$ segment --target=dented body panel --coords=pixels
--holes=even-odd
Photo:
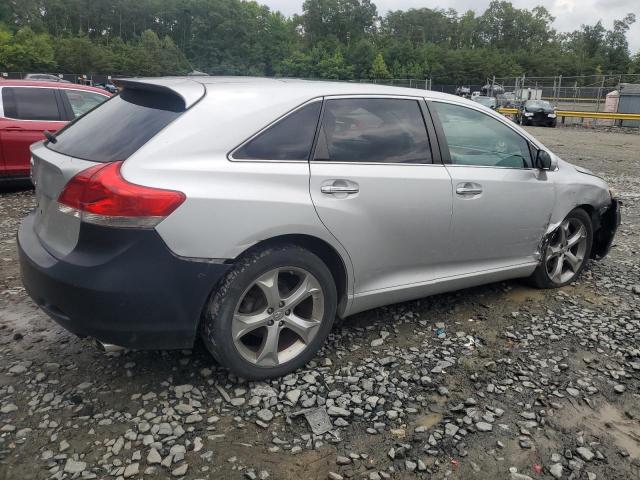
[[[572,164],[559,159],[558,168],[555,172],[550,172],[556,191],[556,200],[546,233],[552,232],[573,209],[582,206],[586,206],[598,215],[612,203],[607,183],[602,179],[592,174],[582,172]]]

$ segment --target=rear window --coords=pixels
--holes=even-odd
[[[241,147],[233,153],[233,159],[258,160],[307,160],[311,150],[321,108],[321,102],[318,101],[300,108],[264,131]]]
[[[47,147],[57,152],[74,157],[93,161],[106,162],[125,160],[147,142],[162,129],[184,112],[183,102],[176,96],[162,93],[139,90],[126,89],[70,124],[58,133],[56,143],[47,142]]]
[[[4,109],[4,115],[8,118],[23,120],[50,121],[60,121],[62,118],[58,106],[54,89],[47,88],[25,87],[4,87],[2,90],[2,101]]]

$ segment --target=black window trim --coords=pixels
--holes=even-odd
[[[66,115],[66,110],[63,104],[59,91],[60,89],[55,87],[49,86],[18,85],[0,85],[0,102],[3,102],[2,107],[2,117],[11,120],[23,122],[67,122],[68,120],[64,118]],[[30,88],[46,89],[53,90],[56,102],[61,119],[55,120],[26,119],[11,117],[7,116],[3,99],[2,98],[2,90],[6,88],[11,88],[15,89]]]
[[[531,146],[536,150],[543,150],[541,146],[524,135],[515,128],[506,117],[500,115],[501,118],[497,118],[478,107],[444,99],[436,99],[426,98],[427,106],[432,105],[429,109],[435,128],[439,147],[441,151],[443,163],[450,167],[488,168],[515,170],[539,170],[535,165],[535,158],[531,158],[532,167],[512,167],[484,165],[471,165],[453,164],[451,160],[448,144],[441,121],[433,104],[438,103],[448,104],[470,109],[490,117],[506,126],[527,142],[531,153]]]
[[[312,158],[321,118],[324,108],[323,96],[317,96],[293,108],[271,122],[230,150],[227,154],[228,161],[237,162],[266,163],[308,163],[310,158]],[[316,123],[312,145],[308,158],[299,160],[267,159],[245,159],[235,158],[234,154],[243,147],[262,134],[291,115],[308,106],[322,101],[320,112]]]
[[[425,97],[418,95],[414,96],[408,95],[382,94],[339,94],[337,95],[328,95],[324,97],[323,103],[314,141],[309,161],[317,164],[346,165],[384,165],[407,166],[442,166],[439,144],[436,149],[437,138],[431,118],[427,115]],[[431,152],[431,163],[386,162],[331,161],[321,160],[314,160],[318,137],[324,116],[325,110],[325,106],[328,100],[341,100],[344,99],[381,99],[412,100],[417,102],[421,113],[427,134]]]

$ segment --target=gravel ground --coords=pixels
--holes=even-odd
[[[591,263],[579,282],[560,290],[536,291],[517,281],[499,283],[365,312],[338,325],[313,363],[292,375],[266,383],[246,383],[217,368],[200,344],[191,351],[159,351],[104,354],[57,326],[35,307],[20,285],[14,240],[18,222],[33,206],[32,191],[0,193],[0,479],[92,478],[281,479],[399,478],[506,479],[550,478],[620,480],[640,477],[640,270],[638,262],[640,214],[640,135],[591,130],[534,128],[530,129],[558,154],[605,177],[624,202],[623,221],[614,250],[602,263]],[[332,425],[328,433],[314,435],[299,410],[319,407],[328,412]]]

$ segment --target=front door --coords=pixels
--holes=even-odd
[[[43,134],[44,130],[55,132],[66,124],[55,89],[35,87],[2,87],[2,96],[3,118],[0,118],[0,143],[4,160],[5,173],[11,175],[28,175],[30,171],[30,145],[45,138]]]
[[[481,110],[465,106],[441,102],[432,102],[433,108],[444,132],[446,144],[442,146],[448,161],[446,167],[451,176],[453,185],[452,267],[457,266],[468,273],[522,264],[535,261],[535,255],[548,225],[555,198],[555,188],[549,177],[554,173],[533,168],[532,149],[527,139],[509,126]]]
[[[425,123],[420,100],[411,98],[374,98],[350,97],[326,99],[314,155],[310,165],[311,172],[310,187],[312,199],[321,220],[349,253],[354,267],[356,295],[429,280],[437,276],[437,270],[444,260],[442,253],[448,246],[452,203],[451,180],[436,151],[432,154],[431,143],[435,140],[431,123]]]

